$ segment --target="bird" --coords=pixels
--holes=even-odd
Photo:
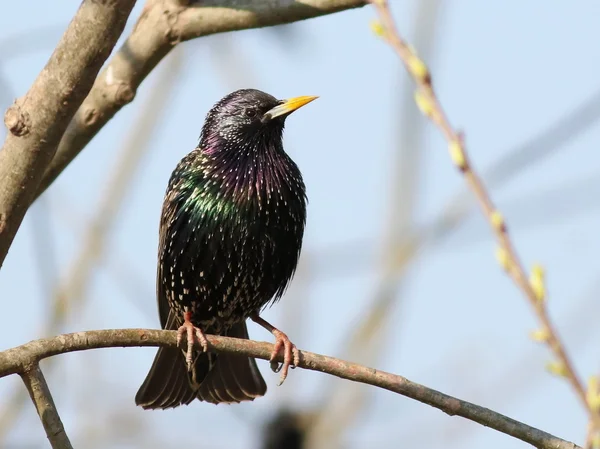
[[[299,352],[286,334],[262,318],[259,313],[282,297],[295,273],[300,255],[306,222],[307,201],[306,189],[299,167],[284,150],[283,134],[286,118],[292,113],[319,97],[303,96],[280,100],[257,89],[240,89],[227,95],[216,103],[206,115],[197,147],[181,159],[171,174],[165,195],[160,219],[157,272],[157,300],[161,328],[177,331],[178,348],[160,347],[150,369],[135,398],[136,405],[146,409],[167,409],[189,404],[196,399],[213,404],[251,401],[266,394],[266,384],[253,358],[230,354],[208,352],[207,334],[249,339],[246,320],[250,319],[271,332],[275,338],[270,367],[280,374],[280,385],[285,380],[289,368],[299,365]],[[282,349],[284,362],[280,365],[274,361]],[[186,350],[178,349],[185,337]]]

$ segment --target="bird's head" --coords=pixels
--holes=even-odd
[[[214,105],[207,115],[201,137],[201,144],[207,151],[225,149],[244,148],[260,142],[265,143],[281,141],[282,132],[285,120],[290,114],[318,97],[312,96],[306,96],[296,97],[285,100],[279,100],[264,92],[253,89],[244,89],[235,91],[226,96]]]

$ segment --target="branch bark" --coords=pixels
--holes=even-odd
[[[44,428],[48,439],[53,449],[73,449],[65,430],[55,405],[48,386],[38,363],[33,363],[20,374],[32,399]]]
[[[330,374],[340,378],[371,385],[391,391],[437,408],[451,416],[460,416],[514,437],[541,449],[575,449],[580,447],[572,443],[488,409],[456,398],[411,381],[403,377],[327,356],[301,351],[299,367]],[[64,353],[98,348],[144,346],[163,346],[176,347],[176,331],[137,329],[119,329],[82,332],[62,335],[51,338],[32,341],[21,346],[0,352],[0,378],[12,374],[26,372],[28,368],[45,358]],[[265,360],[269,359],[273,345],[267,343],[216,336],[208,336],[210,351],[238,354]],[[280,356],[278,362],[284,359]]]
[[[363,0],[304,0],[300,2],[288,0],[257,0],[251,1],[229,0],[205,0],[199,5],[185,6],[185,0],[149,0],[131,34],[99,76],[91,91],[71,121],[60,143],[55,156],[45,173],[37,194],[39,196],[83,149],[108,121],[124,106],[132,101],[139,86],[146,77],[174,46],[183,41],[213,34],[285,24],[364,6],[367,2]]]
[[[117,2],[113,0],[84,0],[52,55],[26,95],[18,100],[6,111],[4,122],[9,131],[0,153],[0,268],[28,207],[35,197],[43,174],[54,155],[58,144],[69,122],[93,85],[94,80],[122,32],[136,0],[124,0]]]

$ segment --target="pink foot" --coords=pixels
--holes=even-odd
[[[273,350],[270,357],[271,365],[271,369],[275,372],[281,372],[280,377],[280,381],[278,385],[282,385],[288,374],[289,368],[293,368],[299,364],[300,360],[300,355],[298,350],[286,334],[273,326],[265,320],[256,315],[251,317],[251,319],[272,333],[276,339]],[[280,366],[275,360],[283,347],[284,362]]]
[[[293,368],[299,364],[299,358],[300,360],[299,352],[295,345],[290,340],[288,336],[283,332],[277,329],[273,329],[272,332],[276,339],[270,359],[272,369],[276,372],[281,372],[279,386],[283,384],[288,375],[289,367]],[[278,356],[279,352],[283,347],[284,353],[284,360],[283,364],[279,365],[273,360]]]
[[[187,336],[187,340],[186,363],[189,371],[191,371],[192,363],[192,357],[195,340],[194,337],[198,340],[204,352],[208,352],[208,341],[201,329],[194,326],[191,321],[191,312],[186,311],[184,314],[184,324],[177,329],[177,345],[179,346],[185,333]]]

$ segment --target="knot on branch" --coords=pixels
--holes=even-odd
[[[115,98],[115,102],[117,106],[121,106],[125,105],[129,103],[134,99],[135,95],[135,91],[130,84],[120,83],[116,90]]]
[[[22,110],[20,106],[16,102],[8,108],[5,114],[4,118],[4,122],[9,131],[15,136],[20,137],[27,135],[30,131],[31,125],[31,119],[28,113]]]
[[[83,111],[83,119],[82,121],[85,126],[90,126],[97,122],[98,119],[100,115],[97,109],[93,108],[88,108]]]
[[[180,5],[172,5],[171,8],[165,8],[163,11],[163,15],[165,19],[167,26],[165,33],[165,36],[170,45],[175,46],[182,41],[181,32],[177,26],[178,20],[179,22],[180,15],[185,8],[185,2],[181,0]]]
[[[104,80],[106,87],[105,97],[109,97],[114,94],[113,104],[112,106],[117,109],[129,103],[134,99],[136,91],[134,86],[129,82],[124,81],[113,64],[108,66]],[[87,121],[88,118],[92,124],[95,121],[99,113],[91,109],[86,112],[84,116]]]

